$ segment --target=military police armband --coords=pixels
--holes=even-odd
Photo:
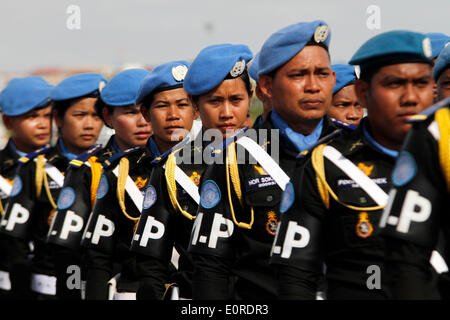
[[[409,189],[392,189],[390,193],[389,201],[384,211],[380,221],[380,233],[385,236],[396,238],[408,241],[427,248],[434,249],[437,239],[439,224],[439,218],[436,213],[442,209],[432,205],[434,201],[425,197],[415,190]]]
[[[82,166],[89,158],[93,156],[99,151],[102,149],[102,145],[100,144],[96,144],[86,151],[80,155],[75,159],[69,162],[69,166],[77,168]]]
[[[111,157],[103,162],[103,168],[107,168],[112,166],[117,163],[120,159],[133,153],[137,151],[142,150],[140,147],[133,147],[135,148],[131,148],[124,151],[119,152],[115,154]]]
[[[50,145],[47,145],[43,147],[22,157],[21,156],[18,160],[17,159],[18,163],[22,164],[26,163],[31,160],[38,156],[38,155],[46,153],[46,152],[52,148]]]

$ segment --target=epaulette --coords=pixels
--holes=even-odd
[[[213,156],[215,156],[215,154],[221,153],[229,144],[235,141],[246,132],[249,128],[248,125],[247,127],[240,129],[232,136],[226,138],[221,145],[217,147],[212,149],[211,154]]]
[[[358,127],[355,125],[344,122],[331,117],[330,118],[330,119],[335,127],[353,131],[354,130]]]
[[[111,157],[103,162],[102,164],[103,168],[107,168],[108,167],[123,157],[128,155],[139,150],[143,150],[139,147],[133,147],[135,148],[131,148],[124,151],[121,151],[115,154]]]
[[[411,123],[420,122],[427,119],[427,118],[431,116],[437,111],[442,108],[450,105],[450,97],[448,97],[444,99],[431,106],[420,113],[411,117],[406,121]]]
[[[330,140],[334,137],[342,133],[344,129],[342,128],[338,128],[331,133],[323,137],[318,140],[312,145],[307,149],[301,152],[297,155],[296,159],[300,159],[304,157],[310,153],[314,148],[321,144],[325,143]]]
[[[180,149],[186,145],[190,140],[190,139],[189,135],[186,135],[185,138],[167,151],[161,155],[152,160],[151,164],[156,164],[160,162],[165,159],[168,155]]]
[[[102,149],[102,145],[100,144],[96,144],[86,151],[80,155],[75,159],[74,159],[69,162],[69,166],[77,168],[82,166],[89,158],[93,156],[99,151]]]
[[[43,147],[38,149],[37,150],[27,154],[27,155],[20,157],[17,161],[22,164],[26,163],[34,158],[39,155],[45,153],[52,148],[50,145],[47,145]]]

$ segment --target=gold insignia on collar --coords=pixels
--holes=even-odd
[[[147,182],[148,178],[144,179],[143,178],[139,176],[135,181],[135,185],[140,189],[145,186],[146,182]]]
[[[374,165],[365,165],[364,163],[360,162],[357,166],[365,175],[370,176],[370,174],[371,174],[374,167]]]
[[[363,142],[360,140],[359,140],[353,144],[352,145],[349,150],[350,151],[351,151],[357,147],[359,146],[363,146]]]
[[[373,231],[373,227],[368,218],[368,216],[367,212],[361,212],[359,215],[359,220],[356,226],[356,232],[358,236],[362,238],[366,238],[370,236],[371,235]]]

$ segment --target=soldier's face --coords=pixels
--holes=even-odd
[[[59,127],[63,141],[68,150],[77,154],[80,154],[92,146],[97,140],[103,125],[103,122],[94,108],[97,98],[82,98],[68,108],[63,117],[60,117],[55,111],[54,116],[56,125]]]
[[[344,87],[333,95],[331,106],[327,113],[329,116],[341,121],[355,125],[358,125],[364,114],[363,109],[360,104],[357,96],[355,91],[355,87],[353,84]]]
[[[359,79],[356,83],[356,88],[359,99],[362,105],[367,108],[369,122],[371,131],[374,137],[378,142],[386,147],[393,149],[398,149],[401,145],[405,137],[412,125],[406,121],[412,116],[416,114],[428,107],[433,103],[433,84],[430,65],[423,63],[403,63],[380,68],[372,77],[370,84]]]
[[[445,98],[450,96],[450,68],[448,68],[442,72],[438,80],[437,85],[437,90],[438,100],[441,100]]]
[[[39,147],[48,143],[50,138],[51,130],[51,123],[52,115],[51,106],[37,110],[32,110],[22,115],[12,117],[3,115],[3,121],[6,128],[11,131],[11,137],[14,143],[19,150],[20,151],[28,153],[33,151]]]
[[[151,134],[151,126],[144,118],[139,107],[141,106],[132,105],[126,106],[114,107],[112,114],[109,114],[106,108],[103,109],[103,116],[105,120],[115,131],[115,139],[120,150],[125,150],[136,146],[140,147],[145,146],[146,143]]]
[[[250,104],[250,98],[243,80],[239,78],[223,80],[221,84],[211,91],[200,96],[198,99],[196,107],[198,108],[204,129],[218,129],[222,133],[223,137],[246,125],[247,117]]]
[[[289,125],[294,130],[301,132],[301,124],[307,124],[314,123],[323,117],[331,104],[332,92],[335,82],[335,73],[331,68],[329,56],[324,48],[316,46],[306,46],[301,51],[278,70],[273,78],[267,75],[259,78],[261,89],[272,101],[273,107],[277,112]]]
[[[187,133],[192,129],[193,120],[198,116],[187,94],[183,88],[178,88],[171,90],[163,91],[154,95],[152,103],[148,109],[142,108],[143,115],[147,121],[151,123],[153,133],[153,137],[158,146],[160,152],[163,153],[172,147],[178,142],[184,138]]]

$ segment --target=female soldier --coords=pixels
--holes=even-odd
[[[102,168],[101,163],[118,152],[136,146],[143,147],[150,135],[150,126],[141,115],[139,107],[134,102],[142,80],[150,73],[143,69],[129,69],[116,74],[104,87],[96,104],[97,114],[101,116],[107,126],[115,129],[115,134],[109,140],[105,148],[99,150],[100,146],[96,145],[80,156],[69,163],[69,168],[64,181],[64,185],[57,202],[58,210],[52,223],[48,236],[48,242],[55,245],[55,261],[57,281],[57,296],[62,299],[81,299],[79,271],[67,267],[81,265],[81,256],[80,243],[84,224],[92,210],[96,199],[96,193]],[[73,278],[75,272],[78,272],[78,285],[68,283],[69,278]]]
[[[49,140],[51,132],[51,109],[49,96],[50,90],[54,87],[39,77],[31,76],[29,77],[12,79],[0,95],[0,100],[3,122],[7,130],[11,132],[9,140],[4,149],[0,151],[0,213],[4,215],[4,207],[2,202],[6,203],[17,167],[17,159],[45,145]],[[26,298],[29,291],[29,282],[26,281],[27,275],[23,267],[28,265],[28,260],[19,260],[26,257],[29,247],[25,241],[2,234],[0,234],[0,299],[4,297],[15,298]]]
[[[65,172],[69,162],[88,149],[95,143],[102,127],[102,121],[97,115],[94,106],[98,98],[99,92],[106,81],[100,74],[87,73],[71,76],[65,79],[52,89],[49,97],[54,101],[53,114],[60,136],[55,146],[41,149],[19,159],[22,164],[15,178],[5,214],[6,225],[1,227],[13,236],[34,241],[34,255],[31,262],[31,288],[35,293],[37,299],[56,298],[56,279],[54,271],[54,263],[50,247],[46,243],[46,238],[52,216],[57,208],[55,201],[63,184]]]
[[[328,116],[341,121],[347,123],[357,126],[363,117],[364,115],[363,109],[359,102],[355,89],[355,82],[358,77],[355,67],[353,66],[342,64],[331,65],[336,74],[336,83],[333,89],[333,98],[330,107],[327,112]]]
[[[82,244],[85,248],[85,263],[87,275],[86,294],[86,299],[134,299],[137,289],[135,256],[129,250],[129,244],[136,224],[142,209],[142,192],[148,184],[153,159],[160,156],[176,145],[185,132],[190,130],[196,114],[182,86],[184,77],[183,70],[186,70],[189,64],[183,61],[176,61],[161,65],[155,68],[146,79],[146,83],[151,82],[154,87],[152,97],[144,102],[145,118],[152,123],[153,134],[148,141],[145,149],[132,149],[118,153],[104,163],[104,169],[97,192],[97,201],[84,234]],[[173,137],[173,133],[178,130],[184,131],[181,136]],[[108,280],[111,286],[108,294]]]
[[[252,91],[248,73],[244,68],[239,74],[231,72],[234,65],[243,59],[247,62],[252,55],[246,46],[225,44],[205,48],[194,61],[187,74],[185,83],[199,79],[201,88],[192,98],[195,108],[200,114],[203,126],[202,131],[195,140],[172,152],[152,170],[150,185],[146,189],[142,214],[134,236],[131,248],[137,255],[138,275],[141,281],[137,299],[156,299],[171,298],[168,294],[167,287],[177,287],[172,293],[172,300],[178,295],[185,299],[192,299],[192,281],[193,261],[191,256],[187,251],[192,228],[199,201],[198,184],[207,164],[202,157],[205,145],[205,135],[209,135],[208,129],[218,129],[221,135],[225,135],[227,129],[237,129],[242,127],[246,120]],[[141,93],[145,101],[154,94],[154,86],[149,82],[145,84]],[[211,69],[207,77],[198,78],[199,70],[205,67],[209,60],[215,62],[208,65]],[[170,261],[178,270],[168,271],[173,268]],[[172,255],[174,247],[177,254]],[[150,111],[155,107],[151,104]],[[192,71],[193,77],[188,76]]]

